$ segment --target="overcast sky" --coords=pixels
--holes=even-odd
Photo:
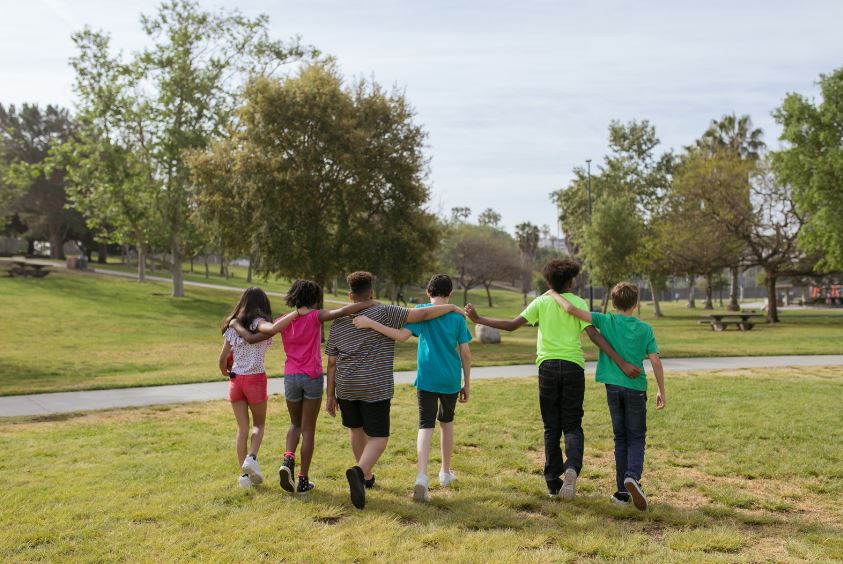
[[[702,133],[710,120],[729,112],[747,113],[764,129],[769,146],[777,143],[778,129],[769,114],[790,90],[815,95],[817,77],[843,64],[843,2],[837,0],[671,1],[439,1],[257,0],[236,2],[201,2],[211,8],[236,5],[248,15],[268,13],[274,33],[281,38],[300,33],[304,42],[336,56],[347,76],[372,76],[383,84],[404,87],[429,135],[427,152],[431,158],[432,210],[468,205],[476,214],[486,207],[496,208],[508,229],[524,220],[554,225],[556,214],[547,194],[569,182],[572,168],[591,158],[599,162],[606,149],[606,130],[610,119],[651,119],[666,149],[688,144]],[[153,12],[155,1],[55,0],[3,1],[0,22],[0,104],[30,102],[73,105],[72,74],[67,62],[73,51],[69,33],[86,25],[111,32],[115,46],[131,52],[144,44],[138,14]]]

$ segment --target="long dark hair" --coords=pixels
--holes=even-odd
[[[221,329],[223,334],[227,330],[232,319],[236,319],[247,329],[251,329],[251,325],[254,320],[259,317],[269,320],[273,319],[272,318],[271,308],[268,296],[262,289],[255,287],[251,287],[244,291],[239,301],[232,311],[225,318]]]
[[[323,298],[323,293],[319,284],[313,281],[304,279],[299,279],[294,281],[287,295],[286,300],[287,305],[297,309],[301,307],[314,308],[320,308]]]

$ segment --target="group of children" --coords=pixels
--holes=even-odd
[[[483,318],[470,303],[464,311],[448,302],[454,286],[448,275],[436,274],[426,286],[430,302],[411,309],[373,302],[373,276],[367,272],[354,272],[347,277],[350,304],[335,310],[318,309],[323,297],[319,285],[309,280],[295,280],[285,300],[293,311],[273,321],[267,294],[257,288],[247,289],[222,326],[224,342],[219,361],[220,371],[229,378],[229,394],[238,427],[236,443],[242,488],[262,483],[263,477],[257,458],[264,431],[268,396],[264,359],[273,334],[281,333],[286,359],[284,370],[285,398],[291,421],[279,476],[282,489],[303,494],[315,488],[308,475],[314,450],[315,430],[324,388],[327,412],[334,417],[339,409],[356,463],[346,471],[352,505],[364,509],[367,490],[375,486],[374,466],[387,447],[390,430],[390,406],[394,389],[393,362],[395,342],[418,336],[418,368],[415,383],[420,421],[417,441],[418,469],[412,499],[422,502],[429,500],[428,458],[436,419],[440,424],[441,442],[440,487],[448,487],[456,478],[450,466],[454,443],[454,415],[457,403],[466,403],[470,398],[471,336],[465,319],[510,332],[528,323],[539,327],[537,346],[540,409],[544,425],[545,457],[544,475],[550,496],[573,500],[583,462],[584,438],[582,423],[585,382],[580,332],[585,331],[600,350],[596,380],[605,384],[615,443],[617,489],[611,501],[647,510],[647,500],[640,485],[645,449],[647,382],[642,360],[649,357],[658,385],[657,410],[666,405],[663,372],[652,328],[632,315],[639,298],[636,286],[624,282],[612,288],[612,301],[617,313],[603,314],[589,312],[584,301],[569,292],[580,269],[578,261],[569,258],[550,260],[542,271],[551,291],[534,299],[520,315],[511,320]],[[326,345],[327,377],[323,373],[321,349],[322,322],[334,320]],[[299,471],[296,475],[296,450],[301,440]],[[560,445],[564,437],[564,456]]]

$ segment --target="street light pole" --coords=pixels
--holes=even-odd
[[[589,227],[592,223],[592,204],[591,181],[590,167],[591,159],[586,159],[587,167],[587,185],[588,209]],[[592,278],[590,268],[588,270],[589,294],[589,311],[594,311],[594,306],[593,302],[594,300]]]

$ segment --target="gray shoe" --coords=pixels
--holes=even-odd
[[[563,474],[563,484],[560,490],[560,495],[563,500],[570,501],[575,498],[576,488],[577,472],[572,468],[568,468]]]
[[[632,502],[637,509],[641,511],[646,511],[648,508],[648,502],[646,497],[637,480],[627,476],[624,481],[624,486],[631,496]]]

